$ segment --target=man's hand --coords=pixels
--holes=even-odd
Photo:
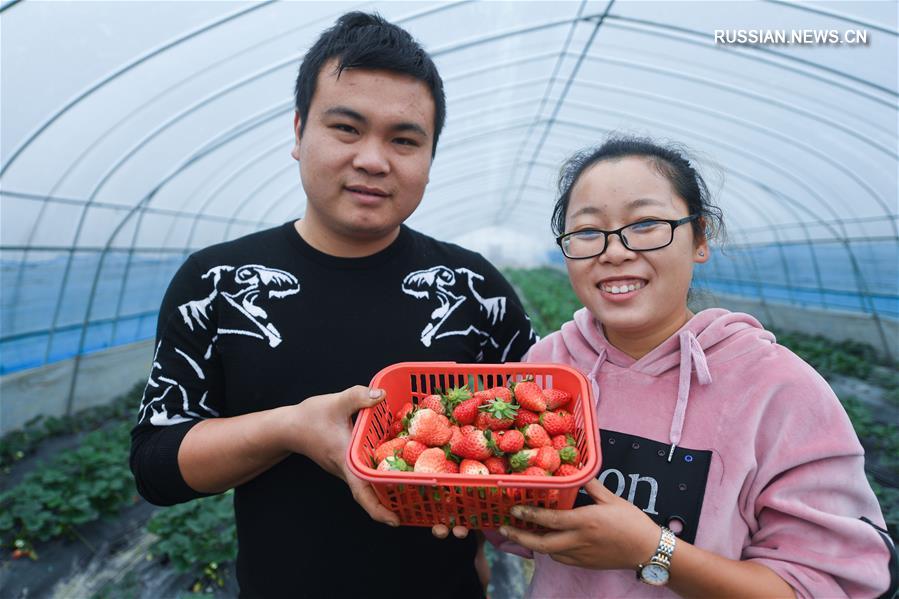
[[[325,470],[346,482],[354,498],[374,520],[397,527],[399,522],[396,515],[380,504],[371,485],[355,476],[346,466],[346,452],[351,439],[352,429],[351,416],[360,410],[376,405],[386,397],[386,393],[379,389],[372,389],[362,386],[354,386],[341,392],[310,397],[296,406],[295,416],[298,425],[291,428],[302,432],[287,442],[293,451],[307,456]]]

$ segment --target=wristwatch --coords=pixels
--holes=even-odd
[[[638,565],[636,570],[637,578],[644,583],[654,586],[663,586],[667,584],[669,579],[669,571],[671,563],[671,558],[675,548],[676,541],[676,537],[672,531],[665,527],[661,527],[661,533],[659,543],[655,553],[646,563]]]

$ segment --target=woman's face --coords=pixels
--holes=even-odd
[[[571,282],[577,296],[603,326],[607,337],[612,344],[633,355],[629,349],[637,345],[636,353],[641,355],[677,331],[689,318],[686,300],[692,277],[693,264],[707,261],[710,253],[704,238],[695,238],[690,222],[676,228],[671,245],[654,251],[637,252],[626,249],[617,235],[610,235],[605,253],[595,258],[566,261]],[[669,181],[644,157],[628,157],[599,162],[583,172],[573,187],[566,215],[566,233],[589,228],[612,230],[643,220],[655,219],[676,220],[689,215],[687,203],[676,195]]]

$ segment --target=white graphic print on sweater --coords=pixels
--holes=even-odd
[[[143,422],[148,416],[152,425],[165,426],[196,419],[220,416],[217,412],[206,404],[207,390],[198,400],[191,396],[190,389],[204,388],[205,373],[201,364],[211,358],[213,344],[220,335],[242,335],[265,340],[270,348],[277,347],[283,340],[276,326],[268,320],[268,313],[256,302],[282,298],[300,292],[300,284],[295,276],[285,271],[254,264],[237,267],[223,265],[210,268],[200,279],[212,281],[212,290],[206,297],[179,305],[178,311],[184,323],[190,331],[206,330],[211,317],[215,300],[220,294],[226,305],[245,317],[245,326],[234,328],[217,328],[203,356],[192,356],[178,347],[163,352],[164,358],[160,359],[160,351],[164,349],[161,340],[157,345],[150,376],[141,403],[138,421]],[[183,384],[170,376],[166,367],[170,359],[179,362],[174,368],[179,372],[188,372],[191,379]],[[186,363],[190,368],[184,369]]]
[[[437,300],[438,305],[431,314],[431,319],[422,330],[420,338],[423,345],[430,347],[433,341],[449,336],[456,335],[465,336],[471,334],[479,336],[481,348],[488,344],[495,348],[499,348],[499,343],[490,333],[475,326],[463,315],[464,311],[453,317],[457,309],[467,301],[476,301],[492,326],[503,320],[505,315],[507,298],[502,296],[492,297],[482,297],[475,288],[475,281],[483,281],[485,277],[466,268],[451,269],[443,265],[412,272],[405,276],[402,283],[403,292],[419,299]],[[508,343],[507,352],[517,334]]]

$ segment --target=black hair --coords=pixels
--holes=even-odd
[[[572,189],[582,174],[590,167],[602,161],[622,159],[628,157],[640,157],[648,159],[662,176],[668,180],[676,194],[686,202],[690,214],[699,214],[701,218],[691,222],[696,237],[704,236],[710,240],[722,233],[724,227],[722,211],[712,201],[710,192],[702,176],[690,162],[686,148],[677,144],[661,144],[647,137],[624,136],[615,135],[608,138],[602,145],[580,151],[567,160],[561,170],[558,182],[559,195],[554,207],[551,223],[554,235],[561,235],[565,230],[565,219]]]
[[[407,31],[385,20],[379,15],[354,11],[342,15],[331,28],[327,29],[307,52],[301,64],[295,86],[295,107],[301,118],[301,133],[306,124],[311,103],[316,90],[317,78],[324,64],[332,59],[337,58],[336,74],[339,78],[343,70],[353,68],[377,70],[386,70],[408,75],[425,83],[431,92],[435,107],[432,157],[436,151],[437,142],[445,121],[446,107],[443,82],[431,57]]]

